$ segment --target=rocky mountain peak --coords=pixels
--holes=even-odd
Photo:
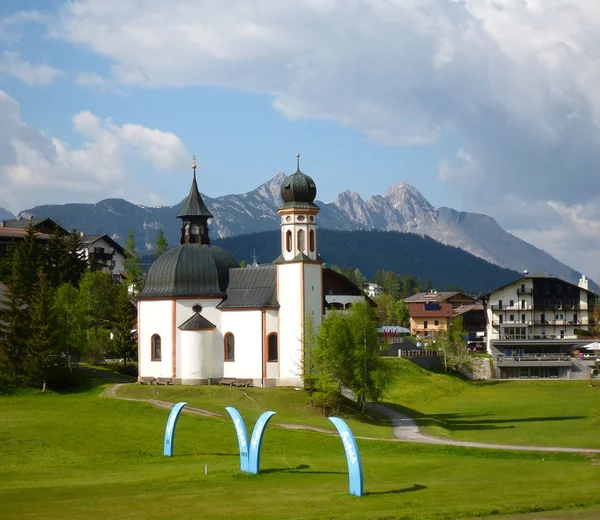
[[[255,190],[257,194],[272,202],[278,206],[280,206],[282,202],[281,199],[281,188],[286,178],[286,174],[282,172],[278,172],[275,176],[268,181],[264,183]]]
[[[389,187],[383,197],[398,210],[400,205],[408,205],[414,208],[419,208],[425,211],[435,211],[435,209],[420,192],[416,187],[404,182],[399,182]]]

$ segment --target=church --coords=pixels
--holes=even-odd
[[[193,181],[188,197],[177,216],[182,221],[180,245],[169,249],[153,262],[147,274],[143,289],[138,297],[138,357],[139,381],[157,381],[190,385],[215,383],[224,379],[252,380],[255,387],[302,386],[306,364],[304,337],[306,324],[317,330],[328,308],[346,308],[354,302],[366,299],[362,290],[344,276],[323,266],[324,262],[318,253],[317,220],[319,209],[314,203],[317,191],[313,179],[299,170],[299,160],[297,171],[284,180],[281,190],[283,204],[279,209],[281,235],[281,254],[273,263],[242,268],[232,254],[220,247],[210,244],[208,221],[212,215],[202,199],[197,185],[195,161]]]

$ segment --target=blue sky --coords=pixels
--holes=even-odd
[[[0,192],[0,205],[14,212],[44,203],[93,202],[115,195],[145,205],[173,204],[184,198],[189,185],[191,154],[198,154],[202,191],[211,196],[250,191],[280,171],[290,174],[295,168],[295,152],[302,153],[301,168],[316,179],[320,200],[333,200],[340,191],[353,190],[366,199],[401,181],[414,185],[434,205],[490,214],[505,228],[593,276],[600,247],[600,183],[596,183],[600,112],[600,96],[595,90],[600,71],[593,59],[598,45],[593,36],[600,27],[600,7],[573,1],[471,0],[300,0],[293,4],[263,0],[220,2],[205,0],[4,0],[0,5],[0,122],[0,173],[5,189]]]

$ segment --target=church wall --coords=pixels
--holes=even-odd
[[[144,300],[140,302],[140,342],[139,377],[163,377],[168,378],[172,377],[172,337],[173,315],[172,311],[173,305],[171,300]],[[152,336],[156,334],[160,335],[161,341],[161,361],[152,361],[151,356],[151,344]]]
[[[223,377],[230,378],[243,378],[262,379],[262,348],[263,344],[262,323],[262,312],[258,310],[222,311],[222,337],[231,332],[235,339],[235,361],[224,361],[224,342],[222,338],[219,358],[223,366]]]
[[[215,307],[223,300],[215,298],[209,299],[198,298],[196,299],[178,299],[176,305],[176,322],[177,366],[177,378],[183,378],[182,368],[184,361],[182,345],[182,332],[178,327],[194,314],[192,308],[196,305],[202,305],[202,310],[200,314],[216,326],[216,328],[212,334],[212,341],[204,341],[202,348],[208,351],[204,357],[208,365],[201,368],[205,378],[212,378],[223,377],[223,334],[221,331],[221,320],[222,312]]]
[[[303,293],[302,287],[303,279],[303,263],[280,264],[277,266],[278,272],[278,301],[280,305],[279,314],[279,370],[280,384],[298,384],[301,377],[302,317]]]

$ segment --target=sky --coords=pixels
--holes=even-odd
[[[197,154],[200,190],[211,197],[250,191],[279,172],[294,173],[296,152],[301,153],[301,168],[316,180],[319,200],[331,201],[343,190],[357,191],[364,200],[401,181],[414,185],[435,206],[488,214],[507,230],[594,278],[600,278],[600,179],[600,2],[575,0],[297,0],[288,3],[269,0],[4,0],[0,1],[0,205],[14,213],[42,204],[97,201],[118,196],[142,205],[173,205],[184,198],[189,188],[192,154]]]

